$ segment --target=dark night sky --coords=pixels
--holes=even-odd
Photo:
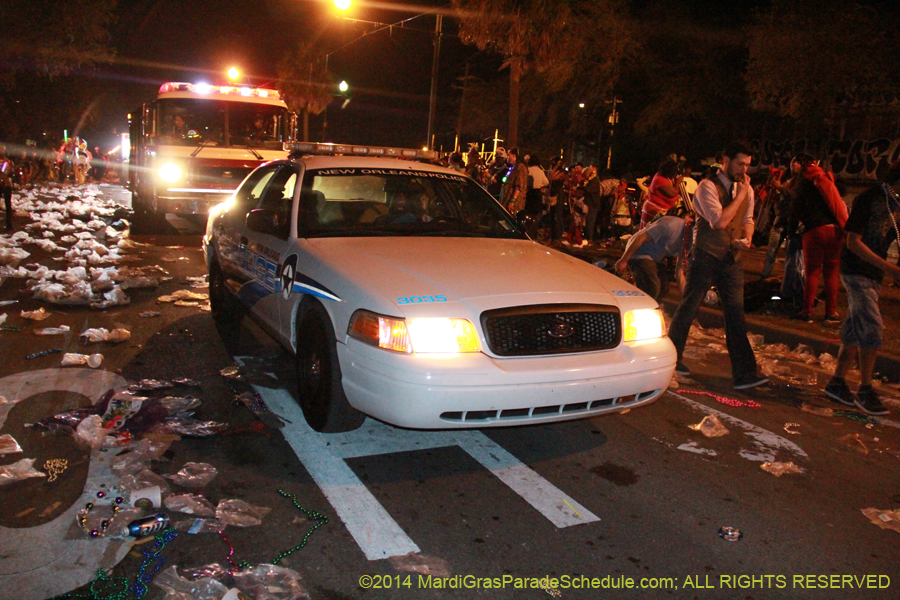
[[[400,28],[362,36],[377,26],[340,19],[330,0],[247,0],[241,1],[119,0],[118,21],[112,32],[118,58],[114,67],[100,69],[98,84],[111,92],[102,103],[94,136],[113,127],[124,131],[127,113],[151,97],[163,81],[225,82],[225,71],[234,64],[255,84],[273,86],[280,58],[302,40],[311,40],[330,53],[329,66],[335,77],[349,81],[351,101],[342,109],[344,98],[336,98],[328,110],[328,132],[333,141],[406,146],[420,146],[426,138],[435,16],[428,15],[413,19]],[[495,73],[503,60],[462,45],[456,37],[456,22],[445,17],[439,77],[439,107],[435,131],[451,131],[456,120],[454,104],[460,92],[451,87],[464,72],[466,59],[489,74]],[[394,4],[398,9],[368,8],[357,0],[351,14],[361,20],[394,23],[448,3],[430,0]],[[323,118],[311,118],[311,137],[319,138]]]

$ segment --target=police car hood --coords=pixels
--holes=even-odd
[[[628,308],[657,306],[654,301],[621,279],[593,265],[527,240],[475,238],[393,237],[366,237],[362,238],[322,238],[306,240],[308,257],[320,264],[310,264],[312,277],[327,273],[331,290],[351,307],[358,307],[399,316],[420,316],[443,313],[448,303],[461,303],[475,314],[494,308],[540,304],[571,303],[615,305]]]

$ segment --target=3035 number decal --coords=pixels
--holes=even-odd
[[[416,304],[420,303],[443,302],[447,302],[448,300],[446,296],[442,295],[436,295],[432,296],[422,296],[400,297],[397,298],[398,304]]]

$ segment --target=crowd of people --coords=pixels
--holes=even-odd
[[[871,386],[876,356],[884,341],[884,325],[877,301],[885,274],[900,286],[900,266],[887,261],[888,248],[900,237],[900,163],[890,170],[884,181],[857,197],[850,211],[834,177],[808,154],[793,156],[788,170],[771,169],[768,178],[758,172],[755,186],[748,174],[753,152],[747,144],[733,141],[716,159],[699,182],[681,157],[670,156],[653,176],[637,183],[644,194],[630,195],[628,184],[607,171],[578,163],[568,166],[557,156],[545,169],[537,155],[522,156],[519,150],[498,148],[492,161],[485,164],[476,150],[448,157],[448,165],[476,179],[528,228],[533,237],[552,245],[590,246],[625,233],[628,240],[614,270],[624,277],[629,271],[637,287],[661,303],[671,281],[677,281],[682,295],[667,332],[678,352],[677,373],[691,375],[682,359],[692,321],[713,287],[724,312],[726,341],[735,389],[747,389],[769,383],[760,373],[747,333],[744,312],[744,276],[741,255],[760,239],[769,242],[763,276],[769,276],[781,246],[787,241],[781,297],[795,306],[794,318],[812,323],[820,297],[824,299],[824,324],[841,326],[841,343],[835,375],[824,390],[827,397],[875,416],[889,413]],[[855,364],[859,367],[862,382],[854,394],[844,377]],[[842,284],[849,300],[846,315],[837,314],[837,296]]]

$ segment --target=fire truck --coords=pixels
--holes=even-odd
[[[296,116],[290,112],[277,91],[258,87],[167,82],[161,86],[155,99],[130,115],[130,131],[129,188],[132,193],[133,229],[139,232],[155,232],[165,227],[167,213],[205,218],[211,207],[219,203],[235,190],[247,174],[263,162],[287,157],[282,145],[295,141]]]

